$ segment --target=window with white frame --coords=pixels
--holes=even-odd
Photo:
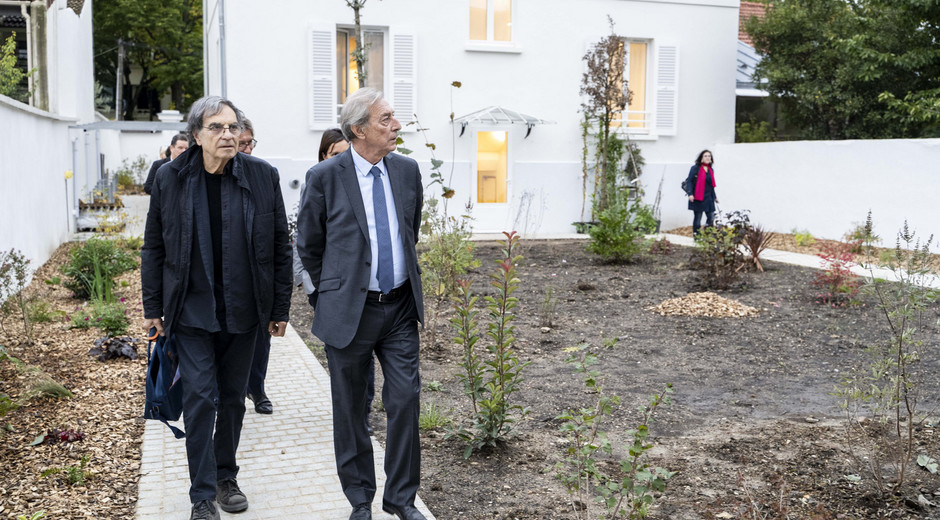
[[[469,0],[469,40],[479,42],[512,42],[512,0]]]
[[[678,46],[644,39],[623,38],[617,53],[609,56],[610,62],[615,74],[614,82],[623,89],[625,96],[629,100],[623,111],[615,114],[610,126],[631,134],[656,136],[676,134],[678,95],[677,85],[678,75]]]
[[[309,31],[309,55],[308,116],[310,129],[321,130],[336,127],[338,123],[338,115],[347,97],[358,89],[360,72],[353,54],[356,49],[355,30],[349,26],[322,23],[312,25]],[[413,120],[416,107],[416,54],[415,35],[409,32],[386,28],[363,28],[363,46],[365,50],[365,85],[385,91],[385,96],[396,112],[396,116],[403,125]]]

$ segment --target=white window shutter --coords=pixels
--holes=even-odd
[[[332,24],[312,24],[309,30],[309,68],[308,72],[309,118],[310,130],[323,130],[335,127],[337,123],[336,50],[336,27]]]
[[[390,87],[391,91],[390,99],[396,117],[403,126],[414,121],[417,108],[417,56],[416,35],[411,32],[390,30],[392,66]]]
[[[669,44],[658,44],[656,58],[656,94],[655,132],[659,135],[676,135],[677,131],[678,107],[678,91],[679,57],[678,46]]]

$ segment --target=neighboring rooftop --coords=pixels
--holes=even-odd
[[[762,19],[765,13],[766,7],[762,2],[755,2],[741,1],[739,11],[739,32],[738,39],[753,47],[753,42],[750,36],[745,32],[744,28],[745,24],[750,18],[755,16]]]

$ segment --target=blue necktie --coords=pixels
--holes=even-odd
[[[380,292],[387,293],[394,289],[394,267],[392,253],[391,235],[388,217],[388,213],[381,170],[373,165],[369,173],[373,176],[372,193],[378,251],[377,278],[379,283]]]

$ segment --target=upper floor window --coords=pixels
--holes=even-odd
[[[512,42],[512,0],[470,0],[469,13],[469,40],[473,41],[494,42]]]
[[[338,123],[338,116],[348,96],[359,89],[360,72],[353,54],[356,49],[355,31],[351,27],[329,23],[316,23],[311,26],[308,39],[309,61],[308,108],[308,119],[311,130],[321,130],[336,127]],[[363,36],[365,85],[381,90],[396,112],[396,118],[404,124],[413,121],[416,108],[416,39],[414,34],[392,28],[371,27],[363,29]]]
[[[347,97],[359,89],[359,79],[361,75],[354,54],[356,50],[356,40],[354,28],[338,28],[336,36],[337,110],[341,109]],[[385,33],[381,31],[363,30],[362,41],[366,58],[364,64],[366,85],[384,90],[385,60]]]
[[[608,51],[607,59],[609,63],[609,81],[624,93],[625,106],[611,106],[613,114],[610,127],[636,135],[647,135],[651,138],[666,135],[676,135],[677,130],[679,53],[676,45],[651,40],[619,38],[619,45],[615,51]]]

